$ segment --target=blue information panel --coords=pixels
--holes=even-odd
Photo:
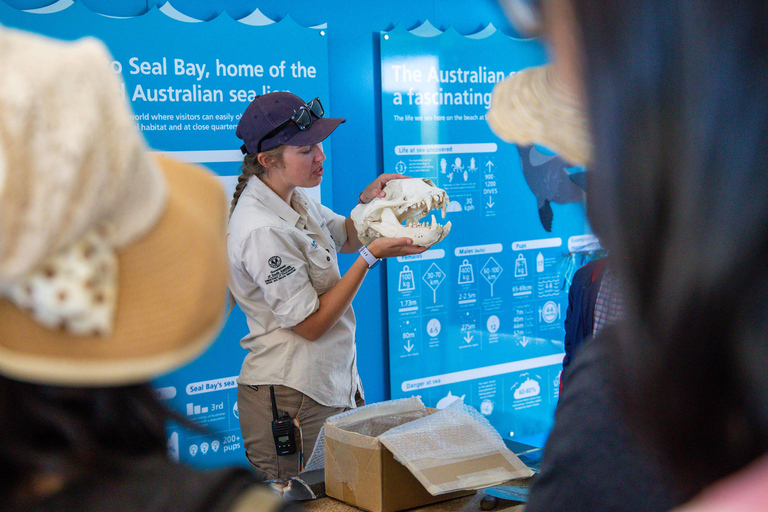
[[[517,147],[494,136],[486,122],[493,86],[515,71],[546,62],[545,50],[537,41],[513,39],[492,28],[469,38],[450,29],[443,33],[424,26],[412,32],[397,28],[381,35],[383,146],[385,171],[431,179],[451,197],[447,219],[453,223],[449,236],[424,254],[387,261],[390,351],[391,393],[393,398],[420,395],[427,405],[441,408],[459,398],[482,412],[504,437],[514,438],[547,432],[551,427],[559,388],[567,297],[567,278],[576,250],[591,238],[585,218],[582,191],[569,177],[576,170],[542,147]]]
[[[137,127],[143,132],[151,148],[183,160],[204,164],[219,174],[224,185],[233,190],[242,158],[235,130],[240,116],[255,95],[278,90],[289,90],[306,100],[321,97],[329,114],[327,38],[325,30],[300,27],[288,17],[277,24],[257,12],[238,22],[225,14],[209,22],[197,22],[177,13],[166,3],[162,10],[152,9],[145,15],[122,19],[103,16],[92,12],[78,2],[60,10],[53,9],[34,12],[18,11],[0,2],[0,17],[2,24],[68,40],[94,35],[104,42],[113,56],[113,69],[124,80],[126,96],[132,104]],[[200,359],[154,382],[159,394],[173,409],[204,428],[204,432],[191,431],[176,425],[169,427],[168,450],[179,459],[203,467],[220,467],[236,464],[247,465],[239,427],[236,381],[245,353],[238,342],[248,331],[243,313],[236,307],[215,343]],[[329,156],[323,185],[331,185]],[[330,190],[322,196],[327,206],[331,197]],[[224,308],[225,297],[210,297],[213,301],[220,300]],[[323,149],[330,153],[330,140]]]

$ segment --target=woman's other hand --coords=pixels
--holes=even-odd
[[[393,173],[387,173],[379,176],[360,193],[359,198],[359,203],[366,204],[378,197],[384,197],[385,195],[383,189],[388,181],[395,179],[403,179],[408,177],[401,174]]]
[[[405,237],[399,238],[378,238],[372,241],[368,246],[368,250],[377,258],[384,258],[419,254],[425,252],[428,248],[423,246],[413,245],[411,238]]]

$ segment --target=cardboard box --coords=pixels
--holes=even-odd
[[[341,419],[329,418],[325,425],[325,494],[357,507],[372,512],[394,512],[471,494],[477,489],[499,484],[513,478],[523,478],[533,474],[518,458],[501,443],[502,448],[477,454],[458,449],[456,454],[445,452],[446,436],[452,436],[458,430],[467,430],[466,425],[442,424],[439,416],[430,417],[440,411],[425,408],[418,397],[411,399],[396,400],[362,408],[358,414],[343,413]],[[409,448],[403,449],[403,440],[415,442],[417,449],[433,450],[429,441],[438,441],[440,456],[435,458],[425,456],[409,457]],[[402,427],[391,431],[393,427],[406,424],[426,426],[415,432],[410,431],[410,427],[396,436],[383,435],[388,432],[401,432]],[[470,436],[486,435],[470,421]],[[436,424],[423,424],[434,419]]]

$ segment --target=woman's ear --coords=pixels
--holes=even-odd
[[[261,166],[267,169],[275,165],[276,159],[272,156],[268,155],[265,153],[259,153],[257,156],[257,160]]]

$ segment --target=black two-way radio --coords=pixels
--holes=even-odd
[[[272,431],[277,455],[290,455],[296,453],[296,446],[292,420],[287,412],[283,412],[282,418],[278,416],[277,406],[275,397],[274,386],[270,386],[270,394],[272,406],[273,419],[272,426]]]

